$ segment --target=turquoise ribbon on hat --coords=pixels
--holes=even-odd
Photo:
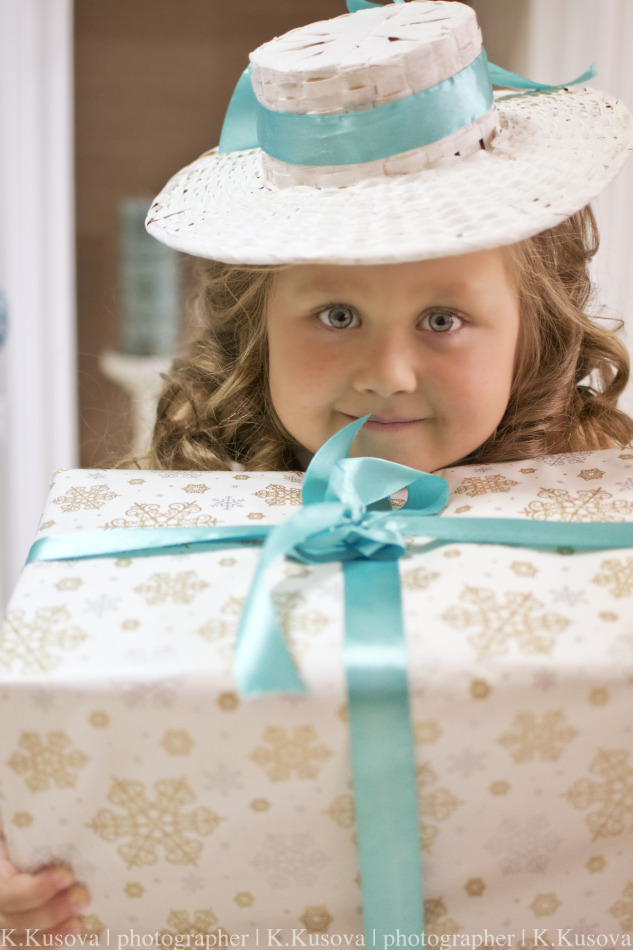
[[[596,75],[593,66],[571,82],[558,85],[538,83],[488,62],[484,48],[471,64],[443,82],[402,99],[369,109],[351,112],[321,115],[279,112],[268,109],[257,101],[252,86],[249,66],[240,77],[227,111],[218,148],[220,154],[259,147],[270,156],[288,164],[313,166],[358,164],[382,159],[438,141],[483,117],[493,105],[493,85],[525,92],[549,92],[584,82]],[[380,6],[365,0],[347,0],[352,11]]]
[[[311,563],[342,560],[345,585],[345,637],[343,656],[347,673],[351,752],[366,939],[366,945],[385,947],[385,938],[400,932],[404,939],[421,935],[424,930],[414,750],[409,709],[406,650],[397,559],[406,552],[405,537],[413,535],[441,540],[552,548],[563,546],[591,550],[633,546],[633,523],[571,523],[439,517],[449,494],[444,479],[377,458],[347,458],[353,440],[367,416],[338,431],[314,456],[304,479],[302,508],[278,526],[129,529],[46,536],[33,544],[28,561],[120,556],[153,556],[264,542],[260,562],[242,615],[235,653],[236,676],[244,695],[253,696],[277,691],[303,694],[306,690],[291,658],[279,626],[266,579],[270,567],[283,555]],[[393,511],[388,496],[405,486],[409,490],[406,505]]]

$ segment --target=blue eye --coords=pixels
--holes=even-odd
[[[325,326],[336,329],[345,329],[350,327],[359,325],[358,317],[353,308],[346,305],[333,305],[323,310],[318,313],[318,318]]]
[[[460,328],[463,322],[458,316],[447,310],[433,310],[424,317],[421,324],[424,329],[428,329],[436,333],[443,333]]]

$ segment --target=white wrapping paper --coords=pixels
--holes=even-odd
[[[342,585],[339,565],[281,564],[275,578],[274,601],[310,694],[245,701],[238,696],[230,664],[239,615],[259,556],[256,546],[182,555],[32,564],[24,570],[0,632],[0,809],[12,857],[29,870],[59,859],[72,865],[94,894],[86,925],[106,945],[189,945],[278,946],[357,945],[363,938],[341,649]],[[462,544],[414,545],[400,562],[418,776],[427,945],[529,947],[578,945],[631,946],[633,929],[633,549],[584,554]],[[55,476],[38,535],[111,528],[173,525],[279,523],[300,505],[300,475],[65,470]],[[581,521],[633,520],[633,450],[616,450],[444,471],[452,491],[446,515]]]

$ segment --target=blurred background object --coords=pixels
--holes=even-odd
[[[6,602],[34,535],[51,473],[57,468],[109,466],[132,454],[143,454],[162,371],[177,348],[188,287],[187,261],[146,243],[140,224],[144,206],[173,172],[217,142],[226,106],[251,48],[297,25],[345,13],[343,0],[107,0],[0,0],[0,293],[7,306],[0,313],[0,612]],[[598,70],[594,83],[633,106],[633,4],[627,0],[474,0],[490,61],[550,84],[571,80],[594,61]],[[604,240],[595,269],[605,310],[633,324],[633,268],[629,265],[633,230],[633,162],[596,204]],[[633,413],[631,387],[621,403]]]

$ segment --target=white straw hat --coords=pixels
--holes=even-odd
[[[388,263],[441,257],[510,244],[551,227],[592,201],[618,173],[633,145],[633,121],[624,105],[591,88],[578,86],[493,95],[481,36],[472,8],[452,0],[413,0],[359,11],[297,29],[260,47],[251,54],[252,105],[258,112],[258,141],[240,140],[229,126],[241,121],[229,110],[221,147],[207,152],[172,178],[151,207],[146,227],[157,239],[182,252],[236,264],[314,263]]]

